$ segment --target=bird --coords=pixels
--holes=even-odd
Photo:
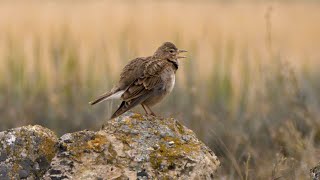
[[[123,99],[117,110],[113,114],[110,119],[116,118],[127,111],[140,104],[143,108],[147,115],[157,116],[151,109],[151,107],[157,104],[174,89],[175,81],[175,75],[179,65],[179,60],[187,57],[179,55],[187,50],[178,49],[172,42],[164,42],[154,53],[152,56],[144,57],[139,57],[132,60],[124,67],[120,75],[120,79],[116,85],[109,91],[101,95],[97,98],[89,103],[91,106],[106,100],[117,99]]]

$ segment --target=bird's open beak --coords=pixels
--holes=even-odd
[[[180,53],[189,52],[187,50],[178,50],[178,54]],[[178,59],[185,58],[187,57],[185,56],[177,56]]]
[[[178,50],[178,53],[189,52],[186,50]]]

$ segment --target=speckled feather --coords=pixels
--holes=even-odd
[[[133,82],[132,81],[125,91],[121,96],[124,102],[120,106],[120,108],[116,111],[112,117],[115,117],[125,112],[130,109],[134,106],[141,103],[148,98],[154,93],[153,89],[157,86],[161,87],[164,83],[161,77],[162,73],[166,73],[168,71],[163,71],[167,68],[171,68],[176,70],[174,65],[169,61],[161,59],[152,59],[148,61],[140,61],[141,65],[135,64],[135,68],[140,70],[134,75],[141,75],[136,78]],[[128,78],[125,74],[124,71],[131,68],[129,67],[131,62],[128,67],[124,69],[123,73],[124,77],[120,80],[119,84],[123,81],[128,82]]]
[[[153,56],[146,57],[142,57],[131,60],[123,69],[120,75],[120,79],[117,85],[109,92],[105,93],[89,104],[93,105],[100,102],[104,100],[121,98],[123,101],[117,111],[113,114],[111,118],[115,118],[135,106],[139,104],[145,105],[152,114],[154,114],[149,107],[157,103],[163,99],[163,97],[172,91],[175,81],[175,73],[178,68],[177,54],[179,54],[179,51],[173,43],[167,42],[160,46],[156,51]],[[148,113],[146,109],[146,113]]]

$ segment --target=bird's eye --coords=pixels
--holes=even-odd
[[[173,53],[174,53],[174,50],[172,49],[168,52]]]

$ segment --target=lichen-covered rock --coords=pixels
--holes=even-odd
[[[310,170],[310,176],[312,180],[320,180],[320,163],[318,163],[318,165],[311,169]]]
[[[50,167],[43,179],[138,179],[212,179],[220,163],[212,151],[196,138],[195,134],[190,130],[183,126],[176,120],[171,118],[167,119],[158,118],[131,113],[128,113],[115,119],[108,121],[101,130],[97,132],[89,131],[84,131],[66,134],[59,139],[59,152],[53,160]]]
[[[57,149],[55,146],[58,140],[55,134],[50,130],[37,125],[35,126],[26,126],[18,128],[12,129],[6,131],[0,132],[0,180],[23,179],[38,179],[42,177],[49,167],[51,160],[56,155]]]

